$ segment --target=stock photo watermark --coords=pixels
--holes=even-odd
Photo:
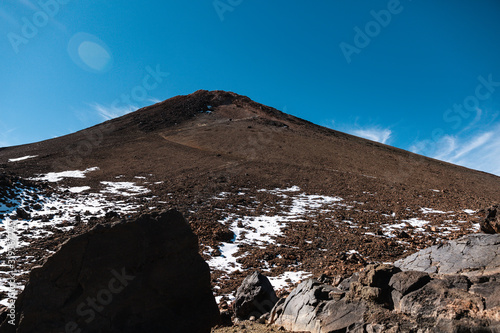
[[[477,77],[478,83],[474,90],[474,94],[469,95],[464,98],[461,103],[455,103],[452,107],[445,110],[443,114],[443,120],[450,125],[453,130],[467,127],[463,122],[471,117],[471,115],[476,114],[476,119],[471,121],[472,123],[480,117],[480,103],[490,99],[500,86],[500,81],[494,81],[492,73],[485,77],[481,75]],[[442,128],[436,126],[431,133],[430,138],[419,142],[417,152],[433,151],[439,145],[441,140],[446,136],[446,131]],[[425,157],[417,155],[405,169],[400,168],[400,172],[394,175],[399,181],[409,178],[415,169],[419,168],[425,161]],[[404,165],[404,159],[400,156],[398,163],[400,166]]]
[[[120,108],[120,103],[123,106],[127,106],[146,101],[149,97],[149,92],[158,88],[158,86],[171,74],[167,72],[162,72],[159,63],[154,69],[148,65],[145,70],[147,74],[143,78],[141,84],[137,85],[131,89],[129,93],[121,94],[120,98],[114,100],[111,104],[111,108]]]
[[[54,170],[62,169],[69,170],[79,167],[82,163],[84,158],[90,154],[103,143],[105,136],[114,130],[115,126],[109,122],[105,122],[97,126],[82,131],[84,138],[80,140],[75,144],[69,145],[65,147],[65,157],[57,160],[51,165]],[[146,74],[143,77],[140,84],[136,85],[127,92],[122,94],[111,103],[111,109],[117,110],[127,108],[136,103],[141,103],[147,100],[150,92],[159,87],[170,74],[162,71],[158,63],[154,68],[150,66],[145,67]],[[109,115],[102,112],[101,116],[111,118],[120,115],[118,114]]]
[[[20,51],[20,46],[28,44],[30,40],[34,39],[39,34],[40,30],[47,26],[50,21],[58,14],[63,6],[68,4],[71,0],[40,0],[36,2],[40,10],[33,13],[32,17],[21,17],[21,28],[19,32],[10,32],[6,35],[13,50],[17,55]],[[31,3],[35,6],[37,5]]]
[[[101,289],[92,297],[88,297],[76,307],[76,315],[83,320],[86,324],[90,324],[96,318],[97,314],[102,312],[106,307],[108,305],[112,303],[115,296],[122,292],[129,284],[136,277],[127,273],[125,268],[122,268],[120,272],[113,269],[110,273],[113,277],[108,282],[105,287]],[[78,333],[83,332],[76,321],[69,321],[64,328],[64,332],[69,333]]]
[[[214,0],[213,2],[213,6],[221,22],[225,21],[225,14],[229,12],[233,12],[237,6],[241,5],[243,2],[243,0]]]
[[[463,103],[455,103],[452,108],[446,110],[443,115],[443,120],[448,123],[453,123],[452,128],[457,129],[460,127],[464,119],[468,119],[472,114],[477,113],[480,107],[480,102],[490,99],[497,89],[495,88],[500,86],[500,81],[495,82],[491,73],[486,77],[480,76],[476,79],[480,82],[476,87],[473,95],[466,96],[462,102]]]
[[[7,319],[8,324],[15,325],[16,318],[16,314],[15,303],[17,298],[17,294],[18,286],[15,279],[15,276],[17,272],[16,267],[17,262],[16,257],[14,251],[18,245],[17,226],[18,221],[10,221],[6,226],[7,235],[6,252],[6,265],[9,269],[8,273],[8,277],[6,281],[8,285],[7,300],[8,304]]]
[[[341,42],[339,46],[348,64],[352,63],[352,56],[355,54],[359,54],[362,50],[370,45],[371,41],[381,33],[382,29],[387,27],[391,23],[393,16],[401,13],[404,9],[399,0],[390,0],[387,4],[387,9],[383,9],[378,11],[372,10],[369,12],[373,19],[366,23],[363,29],[356,25],[353,29],[355,33],[352,44],[345,42]]]
[[[469,119],[471,115],[480,113],[480,102],[490,99],[496,91],[496,87],[500,87],[500,81],[497,82],[493,80],[493,75],[489,74],[486,79],[483,75],[478,76],[477,80],[479,82],[474,90],[474,94],[466,96],[461,103],[457,103],[453,104],[452,108],[446,109],[443,114],[443,120],[447,123],[452,124],[451,127],[454,131],[460,128],[465,120]],[[423,141],[421,149],[431,148],[433,146],[437,145],[440,139],[445,135],[445,131],[441,128],[435,128],[431,134],[431,139]]]

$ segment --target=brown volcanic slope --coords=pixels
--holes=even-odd
[[[500,177],[424,157],[402,150],[318,126],[252,101],[246,97],[224,91],[198,91],[190,95],[175,97],[83,131],[43,142],[0,149],[0,169],[25,177],[54,172],[100,167],[98,171],[88,172],[85,179],[67,178],[59,182],[59,186],[91,186],[94,193],[104,188],[101,181],[130,181],[146,186],[154,197],[147,203],[159,209],[177,207],[188,217],[204,248],[206,259],[218,255],[219,242],[232,239],[230,220],[238,216],[280,215],[291,203],[294,198],[258,190],[298,186],[302,190],[293,192],[341,197],[346,204],[329,211],[310,212],[304,223],[287,223],[283,234],[264,246],[241,246],[240,251],[242,268],[231,274],[235,279],[221,283],[222,272],[215,272],[220,294],[229,292],[244,274],[241,270],[268,267],[270,276],[280,274],[287,270],[303,270],[317,274],[325,272],[330,274],[345,273],[360,266],[365,261],[392,261],[410,251],[472,231],[478,215],[466,213],[464,209],[478,210],[500,200]],[[389,233],[387,225],[403,223],[404,233]],[[422,229],[408,220],[421,218],[431,222]],[[38,156],[15,163],[7,160],[27,155]],[[422,207],[442,211],[424,215]],[[348,255],[351,250],[359,251],[359,255]]]

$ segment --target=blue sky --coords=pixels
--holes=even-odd
[[[72,0],[5,0],[0,4],[0,147],[38,141],[70,133],[147,105],[181,94],[189,94],[199,89],[232,91],[318,124],[437,158],[500,175],[500,42],[500,4],[497,0],[467,1],[394,0],[386,1],[323,1],[305,3],[301,1],[198,0],[184,1],[118,1],[84,2]]]

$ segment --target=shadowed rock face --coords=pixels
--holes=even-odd
[[[50,257],[43,266],[32,270],[29,282],[16,304],[17,332],[210,332],[210,328],[218,321],[219,313],[210,286],[210,274],[208,266],[199,255],[197,239],[180,213],[172,210],[156,216],[144,215],[133,221],[123,221],[113,225],[98,226],[89,232],[73,238],[63,244],[59,251]],[[4,322],[0,332],[10,332],[14,327]]]

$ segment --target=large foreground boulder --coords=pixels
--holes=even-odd
[[[402,270],[410,270],[421,271],[429,273],[450,274],[462,274],[470,276],[475,275],[488,275],[500,273],[500,257],[499,253],[500,239],[500,234],[470,234],[459,239],[451,241],[443,245],[438,245],[427,248],[395,262],[395,266],[399,267]]]
[[[210,272],[208,266],[199,255],[197,239],[180,213],[176,211],[170,211],[157,216],[145,215],[133,221],[123,221],[113,225],[98,226],[87,233],[74,237],[62,245],[59,251],[47,259],[44,265],[31,271],[29,281],[16,303],[15,327],[6,322],[0,327],[0,332],[192,332],[210,332],[210,328],[218,321],[219,313],[210,285]]]

